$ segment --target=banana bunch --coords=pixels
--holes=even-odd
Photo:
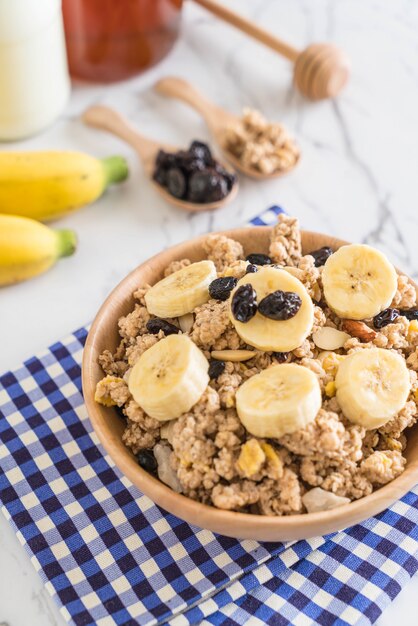
[[[52,229],[34,220],[22,217],[5,215],[0,215],[0,287],[22,281],[31,278],[44,272],[54,265],[59,258],[72,255],[76,248],[76,236],[74,231],[66,229]]]
[[[105,158],[100,160],[80,152],[0,152],[0,214],[20,215],[41,221],[48,221],[64,215],[98,199],[109,185],[123,181],[128,177],[127,162],[121,157],[116,156]]]
[[[12,284],[35,276],[47,270],[61,257],[72,255],[76,247],[76,236],[72,230],[53,230],[39,223],[60,217],[96,200],[110,184],[120,182],[126,179],[128,172],[126,161],[121,157],[111,157],[100,160],[85,154],[76,152],[0,152],[0,286]]]

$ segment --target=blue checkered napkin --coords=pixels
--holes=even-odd
[[[193,527],[161,510],[129,483],[103,453],[91,428],[81,394],[80,363],[87,330],[81,329],[65,340],[54,345],[44,353],[27,361],[21,368],[0,378],[0,466],[0,494],[4,513],[14,526],[19,539],[29,551],[34,565],[45,581],[48,589],[61,606],[64,616],[77,624],[146,624],[153,624],[167,619],[216,592],[269,559],[286,551],[284,544],[261,545],[251,541],[240,542]],[[300,547],[297,554],[304,555],[318,544],[314,542]]]
[[[270,560],[260,568],[264,573],[264,581],[248,591],[237,592],[237,599],[230,602],[200,621],[202,625],[240,625],[263,626],[268,624],[272,626],[345,625],[368,626],[376,621],[384,609],[398,594],[405,583],[418,571],[418,487],[415,487],[410,493],[381,514],[331,537],[302,559],[298,559],[283,569],[281,555]],[[172,625],[180,626],[181,622],[174,619]],[[232,584],[238,586],[240,581]]]
[[[129,483],[104,453],[91,429],[81,394],[80,368],[82,352],[87,330],[82,329],[30,360],[21,367],[0,377],[0,498],[3,512],[9,520],[67,621],[81,626],[90,624],[128,626],[168,622],[173,626],[196,624],[247,624],[250,616],[253,624],[367,624],[375,621],[382,608],[398,593],[403,582],[418,569],[418,492],[413,491],[385,513],[345,532],[290,544],[263,544],[226,538],[189,525],[161,510]],[[276,207],[266,212],[256,223],[273,223],[281,209]]]

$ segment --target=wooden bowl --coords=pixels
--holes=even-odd
[[[114,409],[101,406],[94,401],[95,386],[104,375],[98,363],[98,356],[105,349],[115,350],[119,341],[117,321],[134,308],[133,290],[146,283],[154,283],[161,278],[163,269],[173,260],[188,257],[194,262],[204,258],[202,244],[204,236],[170,248],[155,256],[130,273],[112,292],[99,310],[89,333],[84,351],[82,379],[84,398],[93,427],[105,449],[121,472],[141,491],[161,507],[191,524],[231,537],[264,541],[299,540],[340,530],[362,521],[386,508],[401,497],[418,482],[418,426],[408,431],[407,466],[402,475],[369,496],[327,512],[279,517],[254,515],[220,510],[197,502],[175,492],[139,467],[134,456],[121,441],[124,424]],[[246,253],[267,251],[271,227],[248,227],[222,233],[241,242]],[[303,251],[307,253],[326,245],[336,249],[346,242],[325,235],[304,231],[302,235]]]

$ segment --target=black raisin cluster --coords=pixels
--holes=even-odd
[[[244,284],[237,289],[232,299],[231,306],[232,313],[235,319],[243,323],[249,322],[255,315],[257,311],[257,294],[251,284]]]
[[[405,309],[399,311],[399,314],[405,317],[409,320],[411,321],[416,320],[418,320],[418,309]]]
[[[157,318],[153,318],[146,323],[146,327],[149,333],[154,334],[158,334],[161,329],[166,336],[173,334],[177,334],[181,331],[178,327],[163,319]]]
[[[209,367],[208,374],[210,379],[216,379],[224,372],[225,368],[226,365],[224,361],[212,359],[209,363]]]
[[[317,250],[310,252],[309,254],[314,257],[315,262],[315,266],[318,267],[323,266],[327,260],[333,253],[332,249],[327,246],[325,246]]]
[[[236,181],[236,176],[227,170],[218,162],[214,159],[208,146],[204,142],[193,141],[188,150],[181,150],[176,153],[170,153],[160,150],[157,156],[153,175],[153,179],[160,185],[168,190],[171,195],[179,199],[197,203],[209,203],[221,200],[228,195]]]
[[[376,315],[373,319],[373,325],[375,329],[380,329],[395,321],[399,317],[400,313],[398,309],[394,308],[387,308]]]
[[[267,295],[257,304],[257,295],[252,285],[248,283],[239,287],[234,294],[231,304],[231,308],[234,318],[241,322],[246,323],[250,321],[255,315],[257,311],[262,315],[270,319],[278,321],[288,320],[296,315],[300,309],[302,304],[301,298],[295,292],[286,292],[279,290]]]
[[[258,309],[259,313],[270,319],[280,321],[287,320],[295,316],[298,312],[302,304],[301,299],[297,293],[278,290],[263,298],[258,305]]]
[[[224,301],[228,299],[230,294],[232,290],[237,284],[237,279],[234,277],[220,277],[212,281],[209,286],[209,293],[211,298],[215,299],[219,301]]]
[[[247,255],[246,259],[250,264],[258,266],[269,265],[273,264],[271,259],[268,255],[261,253],[253,253],[248,255]]]
[[[154,454],[152,450],[140,450],[137,455],[137,460],[139,465],[146,471],[150,473],[155,473],[157,469],[157,462],[155,458]]]

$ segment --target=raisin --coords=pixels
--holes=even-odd
[[[229,191],[226,179],[218,174],[214,174],[211,178],[211,189],[206,201],[207,202],[215,202],[223,199],[228,195]]]
[[[158,184],[164,187],[166,186],[167,182],[167,170],[162,167],[157,167],[154,172],[153,175],[153,180]]]
[[[201,161],[208,166],[212,166],[214,162],[210,149],[206,143],[195,140],[191,144],[189,149],[189,153],[191,153],[195,159],[196,158]]]
[[[183,162],[182,167],[189,177],[190,176],[197,171],[201,171],[205,169],[206,169],[206,165],[202,160],[191,158],[189,158]]]
[[[273,264],[271,259],[268,255],[260,253],[254,253],[252,254],[247,255],[246,259],[249,263],[260,266]]]
[[[158,334],[161,329],[166,336],[173,334],[177,334],[181,331],[179,328],[163,319],[157,318],[153,318],[146,323],[146,327],[148,331],[152,334]]]
[[[228,190],[229,191],[230,191],[237,180],[237,176],[233,173],[227,170],[224,166],[217,162],[215,162],[214,169],[214,170],[224,178],[227,184]]]
[[[273,352],[272,356],[280,363],[283,363],[287,361],[289,353],[287,352]]]
[[[209,293],[212,298],[220,301],[224,301],[228,299],[230,294],[232,290],[237,284],[237,279],[233,277],[220,277],[212,281],[209,286]]]
[[[150,473],[156,472],[157,468],[157,462],[154,455],[152,450],[140,450],[137,455],[138,464],[146,471]]]
[[[333,254],[333,250],[329,247],[325,246],[308,254],[314,258],[315,262],[315,266],[318,267],[323,266],[329,257]]]
[[[375,329],[380,329],[395,321],[400,315],[400,311],[394,308],[387,308],[376,315],[373,319],[373,325]]]
[[[224,178],[211,169],[204,169],[204,170],[193,173],[189,181],[189,192],[188,199],[193,202],[204,203],[214,202],[223,199],[228,193],[228,187]]]
[[[246,273],[247,274],[252,273],[256,273],[258,270],[257,266],[251,263],[247,266],[245,274]]]
[[[224,372],[225,368],[225,362],[220,360],[216,360],[214,359],[209,362],[209,367],[208,374],[210,379],[216,379]]]
[[[180,168],[175,167],[168,170],[167,177],[167,187],[170,194],[175,197],[181,199],[185,198],[187,189],[187,183],[186,178],[184,174]]]
[[[405,309],[399,311],[399,314],[405,317],[410,321],[414,320],[418,320],[418,309]]]
[[[295,316],[298,312],[302,304],[301,298],[295,292],[285,292],[278,290],[264,297],[259,304],[258,309],[261,314],[270,319],[277,320],[286,320]]]
[[[208,146],[204,142],[193,141],[188,150],[180,150],[175,153],[170,153],[160,150],[157,155],[153,175],[153,179],[160,185],[166,188],[173,197],[199,203],[207,203],[219,201],[228,195],[236,181],[236,176],[227,170],[214,159]]]
[[[189,176],[196,171],[200,171],[206,168],[207,166],[204,160],[192,153],[187,151],[179,151],[177,154],[177,167],[179,167]]]
[[[246,284],[239,287],[234,294],[231,305],[232,313],[235,319],[243,323],[247,323],[253,318],[257,311],[257,295],[251,284]]]
[[[156,158],[156,168],[160,167],[166,169],[176,166],[176,154],[166,152],[160,149]]]

